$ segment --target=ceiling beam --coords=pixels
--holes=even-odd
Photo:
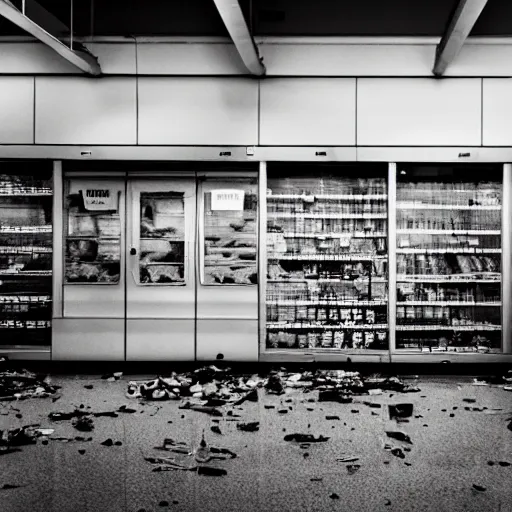
[[[266,71],[258,52],[255,42],[250,32],[239,4],[238,0],[214,0],[215,5],[244,64],[251,74],[259,76],[264,75]]]
[[[21,12],[8,0],[0,0],[0,16],[2,16],[30,34],[49,47],[66,60],[84,72],[90,75],[97,76],[101,74],[101,69],[96,57],[85,51],[73,50],[64,44]],[[52,22],[53,28],[57,25]]]
[[[433,72],[436,76],[442,76],[445,72],[447,68],[454,60],[461,50],[464,43],[481,13],[486,5],[488,0],[459,0],[457,7],[443,36],[437,48],[435,62]]]

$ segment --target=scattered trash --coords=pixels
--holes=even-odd
[[[246,432],[255,432],[259,430],[259,427],[260,423],[258,422],[251,422],[247,423],[238,423],[237,425],[237,429]]]
[[[198,405],[192,404],[188,401],[187,403],[179,407],[179,409],[189,409],[194,411],[201,412],[214,416],[223,416],[223,415],[222,411],[221,411],[215,407],[202,406]]]
[[[169,502],[165,500],[163,500],[159,502],[159,506],[162,507],[167,507],[169,506]]]
[[[339,495],[335,493],[331,493],[330,496],[331,499],[340,499]]]
[[[362,466],[357,464],[353,464],[351,465],[347,465],[346,467],[349,475],[351,475],[357,472],[361,467]]]
[[[315,482],[319,482],[323,481],[323,478],[313,477],[315,478],[310,478],[310,481]]]
[[[507,467],[511,466],[511,463],[510,463],[506,461],[499,461],[498,464],[503,467]]]
[[[128,413],[135,413],[136,411],[135,409],[129,408],[125,405],[121,405],[117,411],[117,412]]]
[[[305,434],[296,433],[292,434],[288,434],[284,437],[284,441],[290,441],[300,443],[304,443],[325,442],[331,438],[320,435],[317,437],[311,434]]]
[[[258,402],[258,396],[257,389],[254,389],[250,391],[239,400],[234,403],[235,407],[242,404],[246,401],[254,402]]]
[[[391,505],[391,501],[388,499],[386,499],[385,502],[385,506],[389,506]]]
[[[369,406],[371,408],[382,408],[382,405],[379,403],[370,402],[366,401],[363,401],[363,404]]]
[[[401,418],[407,418],[412,416],[413,412],[413,403],[400,403],[402,404],[388,405],[390,419]]]
[[[488,460],[487,465],[492,466],[494,466],[495,463],[493,461],[489,461]]]
[[[225,469],[213,467],[205,466],[199,466],[197,471],[199,475],[212,476],[223,476],[227,475],[227,471]]]
[[[358,457],[348,456],[350,457],[339,458],[335,460],[338,462],[347,463],[351,462],[355,462],[359,460],[359,458]]]
[[[281,414],[287,414],[288,412],[288,410],[286,409],[282,409],[278,410],[278,413]]]
[[[472,398],[462,398],[463,402],[470,403],[475,403],[476,401],[476,399]]]
[[[340,420],[340,417],[335,415],[329,415],[324,418],[327,420]]]
[[[267,409],[275,409],[275,405],[265,405],[264,408]]]
[[[104,441],[100,443],[101,445],[109,447],[113,446],[113,440],[110,438],[109,438]]]
[[[376,388],[378,389],[369,389],[368,392],[369,395],[382,395],[383,393],[382,389]]]
[[[89,390],[93,389],[94,386],[90,384],[88,385],[84,385],[84,388]]]
[[[321,392],[320,390],[318,400],[320,402],[330,402],[347,403],[351,403],[353,400],[353,398],[339,391],[331,390],[326,390]]]
[[[19,371],[11,370],[0,372],[0,401],[7,401],[22,400],[30,398],[47,398],[56,393],[60,386],[52,386],[49,380],[39,378],[36,374],[23,369]]]
[[[268,393],[273,393],[279,395],[285,393],[284,386],[282,380],[280,376],[277,372],[271,372],[268,379],[267,383],[265,384],[265,388]]]
[[[84,455],[86,452],[86,450],[84,449],[79,449],[78,452],[79,454]]]
[[[359,413],[359,410],[352,409],[351,412],[352,413]]]
[[[222,435],[222,433],[219,427],[220,426],[214,425],[212,426],[211,426],[210,430],[215,433],[218,434]]]
[[[117,446],[122,446],[122,442],[120,441],[116,441],[114,444]]]
[[[386,431],[387,436],[394,439],[410,444],[413,444],[409,436],[406,434],[402,432],[396,431]]]
[[[396,447],[391,450],[391,453],[396,457],[404,459],[405,457],[405,455],[401,448]]]
[[[123,373],[121,372],[114,372],[116,373],[111,373],[103,375],[101,376],[102,380],[107,380],[111,382],[118,380],[122,377]]]
[[[76,417],[72,419],[72,424],[77,430],[82,431],[92,431],[94,428],[94,423],[92,415],[86,415],[82,416]]]
[[[0,488],[0,490],[7,490],[16,489],[24,486],[19,485],[9,484],[3,484]]]
[[[209,446],[205,439],[204,430],[203,431],[202,438],[200,442],[199,447],[195,450],[194,454],[195,458],[196,461],[202,463],[207,462],[211,459],[210,450]]]
[[[473,485],[473,489],[480,492],[484,492],[486,491],[486,487],[480,485],[474,484]]]

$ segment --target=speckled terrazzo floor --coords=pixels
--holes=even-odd
[[[119,381],[109,382],[94,377],[58,376],[52,382],[62,386],[62,398],[55,403],[48,399],[32,399],[20,402],[3,403],[0,410],[0,430],[33,423],[55,429],[55,436],[80,436],[69,421],[53,423],[47,419],[49,411],[68,411],[81,404],[95,411],[112,410],[124,405],[137,408],[137,413],[96,419],[91,442],[64,443],[56,441],[23,447],[21,452],[1,456],[0,461],[0,484],[18,484],[21,488],[0,490],[0,511],[5,512],[118,512],[170,510],[186,512],[317,511],[446,511],[455,512],[512,511],[512,467],[499,466],[498,461],[512,462],[512,432],[506,428],[512,413],[512,393],[499,388],[472,386],[470,377],[419,377],[420,393],[395,394],[385,391],[383,395],[355,398],[383,404],[380,410],[361,403],[346,404],[306,402],[318,394],[290,390],[281,397],[266,395],[261,389],[259,403],[245,403],[237,413],[246,421],[261,421],[260,432],[241,432],[225,415],[218,424],[224,435],[211,433],[212,418],[201,412],[178,410],[179,401],[141,406],[138,401],[124,398],[129,375]],[[143,456],[173,456],[153,449],[167,437],[197,444],[204,428],[210,443],[234,451],[239,457],[214,464],[227,470],[227,477],[209,477],[183,471],[154,472]],[[393,456],[383,445],[407,446],[386,437],[385,430],[401,430],[410,436],[413,443],[403,459]],[[409,423],[397,424],[388,418],[387,403],[414,402],[414,414]],[[330,440],[305,449],[282,438],[293,431],[331,436]],[[352,474],[336,459],[348,455],[359,457],[360,469]],[[108,438],[123,442],[122,446],[104,447],[100,443]],[[465,411],[464,406],[488,408],[482,411]],[[473,483],[485,487],[484,493],[472,489]],[[325,415],[338,415],[340,420],[326,420]],[[476,403],[465,403],[462,398],[476,398]],[[279,414],[278,409],[291,408],[287,414]],[[163,499],[169,503],[168,509],[159,505]],[[93,390],[84,389],[84,384],[93,384]],[[274,410],[263,407],[272,404],[277,406]],[[331,493],[336,493],[340,499],[331,499]]]

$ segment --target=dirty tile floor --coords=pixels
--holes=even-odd
[[[216,418],[197,411],[179,409],[180,401],[142,403],[125,397],[128,380],[144,380],[144,376],[125,376],[119,381],[112,382],[89,376],[55,376],[52,382],[61,386],[61,398],[54,404],[50,398],[0,403],[0,430],[36,423],[55,429],[54,436],[93,436],[90,442],[68,442],[54,441],[21,447],[21,452],[0,456],[0,511],[5,512],[127,512],[169,510],[185,512],[320,511],[439,511],[461,512],[512,511],[512,461],[512,431],[506,428],[512,415],[512,393],[495,386],[474,386],[470,376],[438,377],[420,376],[416,382],[421,392],[404,394],[385,391],[382,395],[355,397],[354,403],[309,402],[319,394],[290,388],[282,396],[270,395],[260,388],[258,403],[247,402],[232,411],[242,418],[226,416]],[[164,457],[177,455],[153,449],[169,437],[197,447],[204,429],[207,443],[234,451],[238,457],[212,464],[227,471],[226,476],[205,476],[182,470],[157,472],[143,457]],[[94,411],[116,410],[123,405],[137,409],[134,414],[95,418],[93,432],[78,432],[69,421],[53,422],[47,418],[51,411],[69,411],[82,405]],[[414,403],[414,413],[407,424],[389,420],[388,404]],[[284,436],[295,432],[329,436],[329,441],[304,447],[284,440]],[[236,419],[261,422],[259,432],[244,432],[236,429]],[[411,437],[412,445],[387,437],[385,430],[402,431]],[[404,459],[394,455],[386,446],[403,449]],[[100,444],[108,438],[123,444],[109,447]],[[348,463],[336,461],[346,457],[359,459]],[[370,407],[362,401],[382,404],[381,408]],[[218,425],[222,434],[211,432],[211,425]],[[1,489],[6,484],[21,486],[13,489]],[[474,403],[465,402],[463,398],[474,398]],[[339,416],[329,421],[325,416]]]

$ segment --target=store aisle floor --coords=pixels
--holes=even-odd
[[[92,436],[92,441],[55,441],[20,447],[21,451],[2,455],[0,459],[0,509],[4,512],[125,512],[168,510],[187,512],[316,511],[443,511],[457,512],[512,511],[512,431],[508,428],[512,414],[512,393],[500,387],[472,385],[472,377],[420,377],[417,382],[421,392],[406,394],[386,391],[381,395],[354,397],[353,403],[317,402],[318,392],[307,393],[289,388],[283,396],[269,395],[259,388],[259,402],[246,402],[239,407],[225,407],[222,418],[201,412],[179,409],[180,401],[142,403],[137,399],[126,399],[127,382],[136,377],[126,376],[115,382],[80,375],[53,377],[53,383],[62,386],[60,399],[54,402],[49,398],[0,403],[0,430],[36,423],[55,430],[51,437]],[[209,466],[226,469],[226,476],[203,476],[194,471],[153,471],[157,466],[144,458],[172,457],[177,464],[196,465],[195,456],[153,449],[167,438],[186,443],[186,449],[194,449],[200,441],[204,429],[207,444],[235,452],[236,457],[211,462]],[[117,417],[95,417],[93,432],[78,432],[69,421],[51,421],[47,415],[53,411],[72,411],[74,407],[97,412],[118,410],[123,404],[136,412],[119,412]],[[389,419],[388,404],[413,403],[414,409],[407,423]],[[285,435],[299,433],[328,436],[328,441],[304,445],[284,440]],[[260,423],[258,432],[246,432],[236,428],[239,421]],[[412,444],[387,436],[385,431],[400,431],[409,436]],[[113,446],[101,445],[106,439],[113,439]],[[216,424],[222,434],[211,431]],[[5,488],[6,484],[21,487]]]

